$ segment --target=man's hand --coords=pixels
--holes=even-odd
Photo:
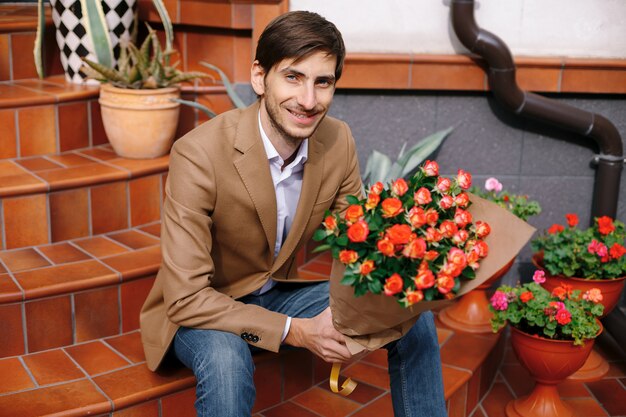
[[[335,363],[336,362],[342,363],[348,361],[352,356],[346,346],[344,336],[333,327],[330,306],[317,316],[310,319],[292,318],[290,329],[284,341],[287,344],[298,347],[304,347],[327,362]]]

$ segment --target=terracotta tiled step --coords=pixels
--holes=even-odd
[[[36,353],[0,359],[0,373],[7,376],[0,382],[0,416],[36,416],[58,413],[65,416],[100,415],[122,416],[127,415],[178,417],[195,416],[193,409],[195,380],[189,371],[180,367],[153,374],[146,368],[138,330],[123,334]],[[303,350],[286,350],[279,354],[265,353],[255,355],[257,398],[254,410],[256,416],[316,416],[341,417],[350,415],[359,416],[392,416],[386,354],[384,350],[375,351],[362,359],[345,367],[342,374],[351,377],[360,384],[348,398],[331,393],[328,384],[330,366]],[[466,381],[459,385],[459,376],[465,371],[444,364],[444,382],[450,417],[468,416],[488,387],[501,356],[501,343],[492,351],[485,345],[481,346],[493,353]],[[466,340],[455,339],[451,330],[439,328],[441,348],[461,351]]]
[[[132,160],[118,157],[108,145],[52,155],[0,161],[0,211],[3,215],[0,225],[1,242],[0,249],[13,249],[52,243],[110,232],[151,223],[160,219],[160,209],[169,160],[168,156],[146,160]]]
[[[180,367],[162,371],[156,374],[146,368],[138,330],[71,346],[48,350],[37,353],[0,359],[0,373],[4,376],[0,384],[0,417],[19,417],[39,416],[57,413],[64,416],[98,415],[111,413],[115,416],[130,415],[172,417],[188,417],[195,416],[193,405],[195,394],[195,380],[190,371]],[[268,409],[303,392],[328,375],[326,367],[320,366],[309,352],[301,350],[290,350],[279,354],[263,353],[254,355],[256,369],[255,378],[258,387],[255,411]]]
[[[36,4],[0,4],[0,82],[36,77],[33,53],[34,42],[36,34],[37,22],[37,9]],[[55,38],[54,28],[52,24],[51,7],[46,7],[46,27],[43,63],[47,73],[51,75],[63,73],[59,57],[59,53]]]
[[[0,357],[7,357],[57,348],[135,330],[139,328],[139,310],[152,284],[160,263],[160,248],[159,243],[160,223],[156,222],[148,225],[87,238],[76,239],[56,244],[30,247],[7,251],[0,251],[0,333],[4,338],[0,345]]]

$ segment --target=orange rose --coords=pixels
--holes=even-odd
[[[370,260],[366,260],[361,264],[360,269],[360,274],[364,276],[368,275],[373,271],[375,270],[375,266],[374,261]]]
[[[470,212],[459,208],[457,208],[454,215],[454,221],[459,227],[463,228],[468,224],[472,222],[472,216]]]
[[[437,279],[437,288],[439,292],[443,294],[447,294],[454,288],[455,284],[455,282],[453,278],[447,275],[439,275]]]
[[[482,258],[486,257],[488,254],[488,246],[486,242],[483,241],[479,241],[474,245],[473,250],[476,251],[479,257]]]
[[[406,182],[403,178],[399,178],[392,183],[391,189],[394,194],[399,197],[403,196],[408,190],[408,186]]]
[[[440,177],[437,181],[436,187],[441,193],[445,193],[449,190],[451,186],[451,182],[448,178],[442,177]]]
[[[394,217],[401,213],[403,209],[401,200],[394,198],[386,198],[381,204],[383,213],[383,217],[388,218]]]
[[[370,191],[371,193],[379,195],[383,190],[384,189],[384,185],[380,182],[377,182],[370,187]]]
[[[377,243],[377,247],[378,249],[383,255],[388,256],[394,256],[395,252],[395,246],[392,242],[385,238],[380,240]]]
[[[449,261],[446,261],[442,267],[440,271],[440,274],[445,275],[452,277],[456,277],[460,275],[461,274],[464,267],[460,265],[455,264]]]
[[[467,193],[459,193],[455,198],[455,202],[458,207],[464,207],[468,206],[469,202],[469,197]]]
[[[429,227],[426,231],[426,234],[425,239],[429,242],[437,242],[443,239],[443,234],[438,230],[433,227]]]
[[[364,215],[363,210],[363,208],[359,205],[350,205],[347,209],[345,215],[345,217],[346,221],[350,223],[354,223],[358,221]]]
[[[366,201],[365,206],[367,210],[371,210],[375,208],[378,204],[380,201],[380,195],[372,193],[371,192],[368,196],[367,203]]]
[[[489,235],[491,230],[489,224],[485,222],[481,221],[477,221],[475,224],[476,229],[476,233],[479,238],[483,238]]]
[[[434,275],[431,270],[427,269],[422,271],[419,271],[417,275],[414,279],[415,284],[417,289],[427,289],[432,287],[435,283],[435,279]]]
[[[337,227],[337,221],[334,215],[330,215],[325,218],[323,223],[325,228],[330,231],[334,231]]]
[[[423,187],[419,188],[414,194],[414,200],[416,204],[421,205],[425,205],[431,202],[432,201],[432,197],[430,192],[427,188]]]
[[[405,292],[406,298],[406,300],[408,305],[412,305],[421,301],[424,299],[424,295],[422,291],[417,290],[415,291],[408,290]]]
[[[363,242],[366,240],[369,233],[369,228],[367,223],[363,220],[359,220],[348,228],[347,233],[348,239],[352,242]]]
[[[350,250],[343,250],[339,252],[339,261],[346,265],[351,264],[357,261],[358,259],[358,254],[356,251]]]
[[[439,230],[442,234],[443,236],[447,238],[451,238],[458,230],[458,228],[455,223],[449,220],[446,220],[441,223]]]
[[[452,239],[455,244],[459,245],[463,243],[469,238],[469,234],[466,230],[462,229],[455,233]]]
[[[426,224],[426,216],[424,210],[420,207],[414,206],[408,213],[408,219],[411,224],[413,228],[418,229],[422,227],[422,226]]]
[[[433,176],[437,176],[439,173],[439,167],[437,162],[435,161],[426,160],[424,164],[422,169],[425,175],[430,177]]]
[[[427,251],[424,255],[424,259],[428,261],[432,261],[436,259],[439,255],[439,253],[435,250],[429,250],[431,251]]]
[[[439,214],[438,213],[435,209],[431,208],[425,211],[426,221],[429,225],[434,226],[437,222],[439,218]]]
[[[470,252],[466,254],[466,257],[467,263],[472,269],[476,269],[479,267],[478,260],[480,259],[479,255],[477,251],[471,250]]]
[[[471,174],[461,169],[458,170],[457,178],[457,182],[462,189],[466,190],[470,188],[471,186],[472,179]]]
[[[399,224],[391,226],[387,229],[385,233],[385,237],[391,241],[395,245],[399,245],[408,243],[410,237],[412,232],[411,227],[405,224]]]
[[[426,242],[421,238],[416,238],[418,239],[411,240],[404,248],[402,253],[405,257],[413,259],[418,259],[423,258],[426,250]]]
[[[394,272],[390,277],[386,279],[384,286],[384,291],[385,295],[390,296],[394,295],[402,291],[403,287],[403,281],[400,275]]]
[[[449,195],[445,195],[439,202],[439,204],[440,208],[446,210],[452,207],[454,203],[454,198],[451,196]]]

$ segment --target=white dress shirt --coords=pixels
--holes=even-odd
[[[259,112],[259,128],[267,156],[276,196],[277,214],[277,223],[276,240],[274,250],[274,257],[276,258],[290,230],[296,211],[301,192],[303,176],[304,165],[308,157],[308,139],[303,140],[297,151],[295,158],[288,166],[283,169],[284,161],[275,148],[264,131],[261,122]],[[255,295],[260,295],[270,290],[277,283],[270,278],[262,288],[254,292]],[[289,330],[291,322],[291,317],[288,317],[282,337],[283,341]]]

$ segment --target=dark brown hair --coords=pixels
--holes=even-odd
[[[341,34],[335,25],[316,13],[305,11],[293,11],[277,17],[269,23],[259,38],[255,58],[267,73],[273,66],[284,59],[293,58],[297,61],[319,51],[324,51],[337,58],[335,73],[336,81],[341,77],[345,55],[345,47]]]

